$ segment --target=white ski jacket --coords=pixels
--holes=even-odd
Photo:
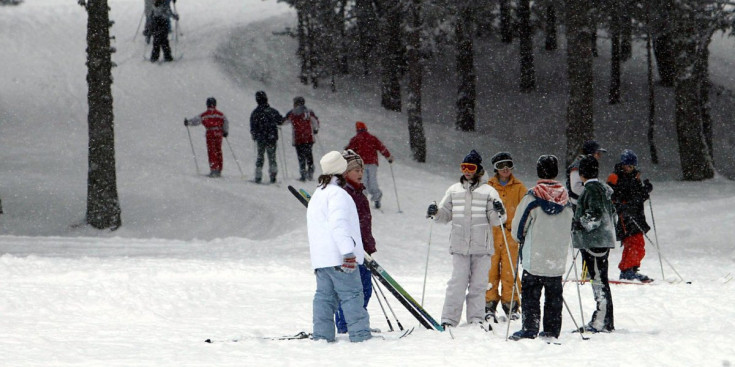
[[[501,216],[493,209],[493,201],[497,200],[502,202],[497,191],[486,183],[482,183],[471,187],[468,181],[457,183],[449,187],[439,205],[439,209],[434,221],[441,223],[453,222],[450,234],[450,253],[466,255],[492,255],[494,250],[492,226],[498,226],[505,222],[507,218],[506,213]]]
[[[349,194],[337,184],[337,178],[333,177],[331,182],[324,189],[320,187],[316,189],[309,202],[307,213],[307,223],[311,262],[314,269],[337,266],[342,266],[344,254],[353,253],[356,257],[358,265],[363,263],[364,253],[357,210],[353,200]]]

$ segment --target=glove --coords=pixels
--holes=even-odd
[[[392,164],[394,160],[393,156],[391,156],[387,159],[390,164]]]
[[[647,179],[646,178],[643,182],[643,186],[646,193],[650,193],[653,189],[653,187],[649,180]]]
[[[438,212],[438,205],[437,207],[436,203],[433,203],[431,204],[430,204],[427,210],[427,218],[434,217]]]
[[[318,133],[318,130],[314,130],[313,133],[315,135],[319,134]]]
[[[228,137],[229,133],[227,132],[223,132],[223,137],[226,138]]]
[[[572,230],[575,231],[580,231],[584,230],[584,228],[581,223],[580,221],[573,221],[572,224]]]
[[[341,266],[341,270],[346,273],[351,273],[355,271],[357,267],[356,257],[353,253],[349,253],[344,255],[343,256],[343,262]]]
[[[505,210],[501,201],[497,200],[496,199],[493,203],[493,208],[498,214],[503,215],[505,214]]]
[[[172,16],[174,19],[178,21],[179,19],[179,15],[174,13]]]
[[[184,125],[186,126],[190,125],[188,123],[188,119],[185,118],[184,121]]]

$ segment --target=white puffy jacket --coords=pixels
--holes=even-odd
[[[506,213],[501,216],[493,209],[493,201],[497,200],[502,202],[497,191],[486,183],[482,183],[472,187],[468,181],[457,183],[449,187],[438,207],[439,211],[435,217],[436,221],[442,223],[452,222],[452,228],[450,234],[450,253],[454,254],[471,255],[486,254],[491,256],[494,252],[492,226],[498,226],[505,222],[507,218]]]
[[[352,253],[356,256],[358,265],[363,263],[364,253],[357,210],[353,200],[347,192],[336,184],[337,178],[333,177],[331,182],[324,189],[320,187],[316,189],[310,200],[307,212],[307,224],[312,268],[316,269],[343,265],[343,255]]]

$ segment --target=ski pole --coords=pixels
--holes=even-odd
[[[583,310],[580,287],[580,280],[578,275],[576,263],[576,259],[575,258],[573,265],[576,281],[576,285],[578,297],[579,305],[580,309],[581,321],[584,325],[584,319],[585,321]],[[572,241],[570,241],[570,247],[572,247]],[[583,332],[584,329],[583,329],[579,332]],[[583,250],[580,250],[580,254],[581,252]],[[592,284],[592,282],[589,283]]]
[[[284,175],[284,179],[288,179],[288,174],[286,160],[286,150],[285,139],[282,134],[282,130],[280,126],[278,126],[279,135],[281,136],[282,147],[282,151],[281,156],[283,163]]]
[[[426,258],[425,273],[422,292],[421,303],[422,308],[423,306],[424,298],[428,272],[429,259],[430,251],[431,240],[433,227],[433,221],[434,223],[433,219],[430,224],[429,239],[428,238],[427,254]],[[436,204],[435,200],[432,204]]]
[[[135,41],[141,25],[144,18],[146,14],[145,15],[145,10],[144,10],[141,15],[141,17],[139,21],[139,23],[137,27],[135,32],[134,37],[132,40],[133,43]]]
[[[245,179],[245,176],[235,155],[234,151],[231,146],[228,139],[225,136],[225,141],[226,141],[230,151],[231,151],[232,154],[234,159],[243,179]]]
[[[511,270],[513,273],[513,283],[511,299],[508,318],[508,323],[506,331],[506,336],[505,340],[507,341],[509,336],[509,332],[511,320],[511,316],[513,311],[513,307],[515,296],[517,291],[518,271],[519,265],[520,253],[524,244],[520,244],[519,249],[519,253],[516,259],[515,268],[511,263]],[[505,226],[501,224],[501,229],[506,248],[509,258],[509,263],[512,258],[505,233]]]
[[[649,206],[651,214],[652,223],[654,231],[655,245],[657,249],[660,265],[661,269],[662,279],[665,279],[663,266],[659,244],[656,227],[651,198],[649,197]]]
[[[570,308],[567,303],[566,300],[562,299],[563,303],[573,322],[575,326],[575,330],[580,330],[579,324],[576,321],[576,320],[573,315]],[[581,336],[582,340],[589,340],[589,338],[584,336],[580,331],[579,335]]]
[[[395,319],[400,331],[403,331],[404,329],[402,325],[395,315],[395,313],[389,303],[382,290],[382,289],[375,278],[376,276],[373,274],[371,274],[372,277],[378,287],[378,291],[385,301],[385,302],[392,314],[394,318]]]
[[[376,299],[378,300],[380,307],[384,315],[390,330],[390,331],[394,331],[394,329],[391,322],[381,301],[379,296],[376,295]],[[375,287],[378,287],[378,282],[371,276],[371,278]]]
[[[186,126],[189,139],[195,165],[198,176],[200,173],[200,169],[199,171],[198,163],[196,158],[196,154],[194,148],[190,132],[189,126],[188,125]]]
[[[634,223],[643,234],[646,239],[652,244],[653,244],[659,255],[672,269],[680,279],[680,281],[684,281],[684,279],[676,269],[661,252],[646,233],[645,233],[635,220],[631,219],[632,223]],[[686,282],[689,283],[691,282]]]
[[[402,213],[402,211],[400,208],[400,204],[399,202],[397,188],[394,174],[393,172],[392,163],[389,163],[389,165],[393,182],[394,186],[394,188],[397,204],[398,209],[398,213]]]

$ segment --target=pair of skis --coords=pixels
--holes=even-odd
[[[379,281],[419,322],[424,327],[431,330],[444,331],[444,327],[435,320],[394,278],[374,259],[370,255],[366,254],[364,264]],[[303,189],[297,189],[289,185],[287,189],[307,208],[312,195]]]

